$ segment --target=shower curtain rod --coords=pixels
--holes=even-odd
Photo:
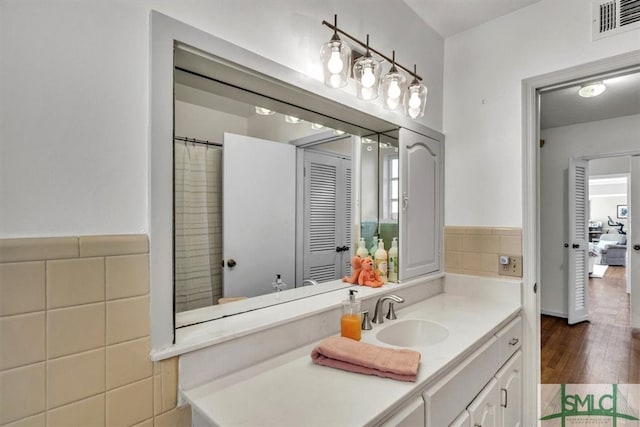
[[[180,136],[174,136],[174,140],[185,141],[183,142],[188,142],[205,145],[221,147],[223,146],[223,144],[215,142],[193,138],[184,137]]]

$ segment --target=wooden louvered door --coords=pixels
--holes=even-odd
[[[305,150],[304,160],[304,243],[303,278],[324,282],[337,279],[350,274],[350,262],[352,250],[351,227],[351,161],[331,155]]]
[[[573,324],[588,320],[588,258],[589,254],[588,241],[588,161],[571,158],[569,169],[569,244],[568,305],[568,323]]]

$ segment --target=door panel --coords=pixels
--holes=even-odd
[[[294,283],[295,253],[295,148],[291,145],[238,135],[225,133],[223,157],[223,204],[224,258],[227,263],[232,258],[236,263],[235,267],[224,266],[224,297],[246,296],[250,297],[272,292],[275,275],[280,274],[284,282],[292,288]],[[279,188],[276,193],[272,188]]]
[[[568,296],[568,323],[573,324],[588,320],[588,220],[589,216],[588,207],[588,161],[571,158],[569,168],[569,243]]]
[[[630,272],[631,310],[631,326],[634,328],[640,328],[640,155],[631,156],[631,171],[629,183],[629,209],[628,214],[629,220],[627,248],[627,255],[629,263]]]
[[[304,239],[303,278],[323,282],[338,279],[350,274],[351,244],[351,161],[334,156],[306,150],[304,156]]]

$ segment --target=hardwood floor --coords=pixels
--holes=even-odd
[[[576,383],[633,384],[640,383],[640,334],[633,335],[629,323],[629,296],[626,292],[625,267],[610,266],[602,279],[589,278],[589,308],[591,321],[569,326],[566,319],[543,315],[541,325],[541,383],[570,384]]]

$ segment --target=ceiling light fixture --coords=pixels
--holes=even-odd
[[[605,92],[607,86],[602,82],[597,82],[585,85],[584,85],[579,89],[578,93],[581,97],[586,98],[595,97]]]
[[[334,134],[338,136],[346,134],[345,133],[345,131],[336,129],[335,131],[334,129]]]
[[[323,45],[321,52],[325,84],[330,87],[341,87],[347,84],[348,74],[342,74],[345,70],[345,61],[347,57],[342,55],[343,46],[347,49],[346,43],[339,38],[338,33],[353,42],[366,49],[366,54],[355,60],[352,68],[356,86],[357,97],[364,100],[372,100],[378,98],[378,90],[382,80],[383,107],[389,110],[395,110],[403,106],[406,114],[412,118],[417,119],[423,116],[425,112],[427,96],[427,87],[421,83],[422,79],[416,72],[415,64],[413,71],[395,62],[395,50],[391,59],[369,45],[369,34],[364,43],[337,27],[337,15],[334,15],[334,25],[325,21],[321,23],[334,31],[332,39]],[[372,53],[391,64],[391,68],[384,78],[380,79],[381,71],[380,61],[374,58]],[[405,86],[407,78],[399,71],[403,71],[414,78],[408,88]]]
[[[294,116],[289,115],[285,115],[285,122],[295,124],[302,123],[304,120],[298,118]]]
[[[315,130],[320,130],[324,128],[324,126],[320,124],[316,123],[312,123],[311,126],[312,129]]]
[[[321,51],[321,58],[323,66],[324,82],[326,86],[334,88],[344,87],[347,83],[350,70],[351,58],[351,50],[346,43],[342,41],[338,35],[337,28],[337,15],[334,15],[334,33],[330,40],[323,44]]]
[[[275,112],[266,108],[255,106],[255,112],[259,115],[267,116],[275,114]]]

